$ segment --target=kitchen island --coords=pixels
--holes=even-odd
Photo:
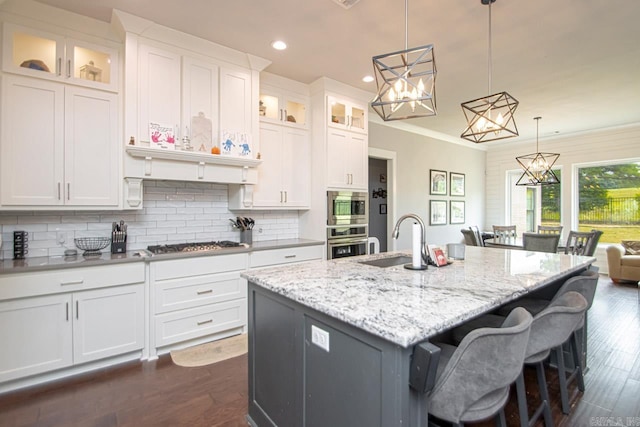
[[[466,247],[466,259],[441,268],[431,267],[424,271],[407,270],[401,265],[384,268],[360,263],[364,261],[395,257],[402,253],[388,253],[248,271],[242,274],[249,282],[249,423],[259,426],[426,426],[425,395],[409,387],[411,359],[416,344],[425,342],[468,320],[531,292],[557,288],[567,278],[586,269],[596,259],[588,257],[475,247]]]

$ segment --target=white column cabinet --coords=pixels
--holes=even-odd
[[[258,180],[253,193],[253,207],[275,207],[296,209],[309,208],[310,176],[310,145],[308,131],[269,123],[260,123],[260,152],[262,163],[258,169]]]
[[[120,183],[118,138],[117,95],[112,93],[66,85],[45,80],[5,75],[3,81],[2,114],[2,130],[0,144],[2,170],[0,174],[2,192],[0,203],[5,207],[56,206],[117,207]]]
[[[327,129],[327,186],[330,188],[347,188],[367,191],[368,185],[368,167],[367,163],[368,159],[368,151],[367,136],[362,134],[331,128]]]
[[[73,364],[71,309],[71,297],[68,293],[60,295],[52,295],[0,302],[0,341],[3,347],[0,353],[0,382],[11,380],[69,366]]]

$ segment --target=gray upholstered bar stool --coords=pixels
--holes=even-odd
[[[525,309],[517,308],[508,315],[498,327],[477,329],[465,336],[458,346],[441,343],[435,343],[441,350],[434,387],[427,397],[427,409],[430,414],[459,426],[463,423],[483,420],[498,414],[498,425],[506,425],[504,406],[508,398],[510,386],[521,372],[527,346],[532,317]]]
[[[520,423],[522,427],[534,425],[538,418],[543,415],[546,427],[553,426],[548,389],[545,376],[543,363],[550,355],[552,351],[556,352],[558,361],[558,372],[561,383],[566,374],[563,357],[559,357],[563,353],[562,345],[574,336],[574,329],[581,323],[587,308],[587,301],[579,292],[570,291],[553,300],[546,308],[533,317],[529,339],[527,346],[524,364],[535,365],[540,396],[542,403],[529,418],[523,371],[516,380],[516,386],[520,419]],[[493,314],[486,314],[452,330],[453,342],[463,341],[466,336],[479,328],[495,327],[504,321],[504,317]],[[577,342],[572,341],[571,349],[574,353],[574,357],[578,357]]]

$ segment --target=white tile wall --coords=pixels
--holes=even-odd
[[[228,219],[238,215],[251,217],[256,221],[253,233],[253,241],[298,238],[298,211],[228,211],[228,185],[182,182],[156,181],[144,181],[144,209],[137,211],[38,211],[0,212],[0,229],[3,241],[0,254],[4,260],[13,259],[13,230],[23,230],[29,233],[28,257],[61,256],[66,248],[75,248],[73,239],[77,237],[110,236],[112,222],[123,220],[128,224],[127,250],[145,249],[148,245],[199,241],[222,240],[239,241],[239,232],[233,229]],[[58,243],[57,237],[65,240],[63,244]],[[110,251],[108,246],[104,251]]]

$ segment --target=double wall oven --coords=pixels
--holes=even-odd
[[[333,259],[366,254],[368,242],[368,193],[364,192],[336,191],[327,191],[327,259]]]

